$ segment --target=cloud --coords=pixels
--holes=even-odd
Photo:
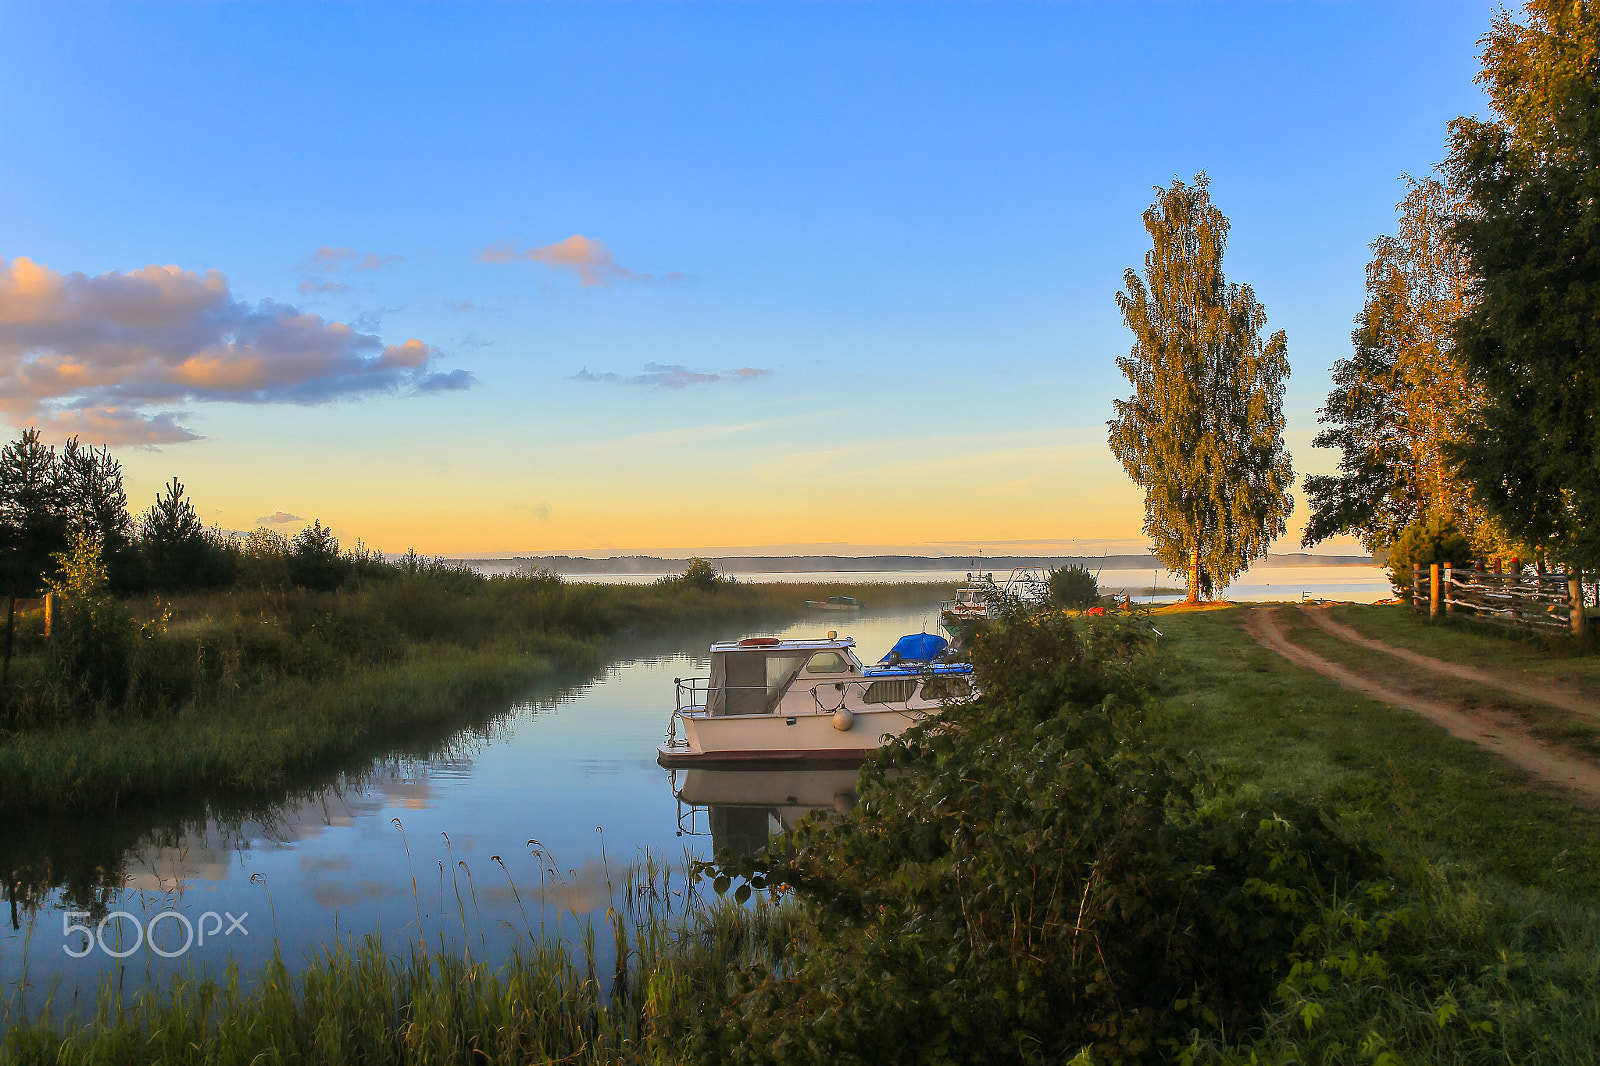
[[[23,257],[8,262],[0,257],[0,416],[14,423],[34,423],[108,444],[158,444],[197,439],[181,422],[180,405],[211,402],[313,404],[362,395],[466,388],[475,382],[469,372],[434,370],[438,350],[418,339],[386,346],[380,337],[270,299],[250,304],[233,296],[226,277],[214,269],[203,274],[166,265],[99,275],[63,274]]]
[[[623,282],[682,281],[684,274],[674,271],[658,279],[655,275],[631,270],[617,263],[614,254],[601,241],[574,234],[563,241],[518,252],[510,242],[493,245],[482,250],[477,257],[480,263],[507,263],[517,261],[529,261],[542,263],[552,268],[570,273],[577,277],[583,287],[607,287]]]
[[[312,272],[340,272],[350,261],[355,260],[354,269],[364,271],[374,270],[393,263],[403,261],[405,257],[397,254],[361,253],[349,246],[335,247],[325,245],[306,258],[303,269]]]
[[[458,301],[445,300],[445,305],[451,310],[458,312],[465,312],[479,310],[479,307],[469,298]]]
[[[336,271],[342,268],[344,262],[350,259],[356,258],[361,254],[349,247],[342,247],[336,248],[326,245],[308,257],[307,262],[309,269],[327,271]]]
[[[332,281],[305,280],[299,283],[298,291],[303,294],[330,293],[343,293],[350,290],[350,286],[344,283]]]
[[[258,525],[282,525],[304,521],[300,516],[292,514],[279,510],[268,516],[261,516],[256,519]]]
[[[773,375],[773,369],[748,367],[716,372],[698,371],[676,364],[646,363],[641,374],[624,376],[611,372],[592,373],[584,366],[572,379],[583,382],[605,382],[676,390],[691,386],[728,381],[740,382],[757,380]]]

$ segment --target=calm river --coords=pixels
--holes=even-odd
[[[753,633],[708,631],[650,647],[638,646],[598,677],[573,678],[532,691],[492,720],[432,744],[426,757],[386,757],[256,809],[214,806],[104,813],[83,820],[10,820],[0,830],[0,872],[7,874],[8,909],[0,939],[0,981],[10,1017],[34,1013],[49,998],[58,1013],[84,1001],[107,978],[128,994],[190,967],[218,972],[231,960],[250,975],[278,944],[291,965],[322,944],[381,931],[392,952],[420,933],[458,948],[464,936],[477,956],[497,963],[519,931],[575,927],[574,916],[606,910],[610,880],[648,852],[671,866],[710,855],[713,831],[722,843],[750,845],[807,808],[848,802],[854,772],[670,774],[654,762],[672,707],[674,677],[705,674],[709,642]],[[936,601],[925,607],[815,615],[769,635],[819,635],[830,627],[857,638],[860,656],[874,662],[905,632],[937,631]],[[91,942],[72,925],[88,925],[99,940]]]

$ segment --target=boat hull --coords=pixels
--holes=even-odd
[[[814,713],[743,715],[709,717],[702,714],[681,714],[685,741],[658,748],[658,764],[673,766],[793,763],[855,765],[863,761],[867,754],[935,711],[885,709],[853,710],[848,731],[837,729],[833,712]]]

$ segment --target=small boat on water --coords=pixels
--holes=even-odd
[[[940,623],[957,647],[964,646],[978,625],[988,618],[992,599],[1012,599],[1025,603],[1037,604],[1045,602],[1049,596],[1049,568],[1041,567],[1015,567],[1002,585],[996,585],[993,573],[968,573],[968,584],[957,588],[954,599],[940,602]]]
[[[842,595],[829,596],[826,600],[806,600],[807,606],[814,609],[844,611],[861,611],[861,604],[853,597]]]
[[[675,679],[676,699],[665,744],[658,749],[658,762],[664,766],[759,764],[794,762],[852,765],[923,718],[939,713],[947,701],[972,694],[971,664],[943,661],[950,644],[935,634],[915,634],[902,638],[880,662],[867,667],[856,655],[854,638],[831,635],[822,639],[753,638],[713,644],[709,677]]]

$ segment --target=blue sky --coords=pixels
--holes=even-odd
[[[1494,10],[1487,4],[1181,4],[1007,5],[0,5],[0,257],[63,291],[61,316],[91,317],[118,300],[120,277],[151,265],[220,276],[217,335],[227,342],[265,321],[257,301],[272,300],[262,359],[278,359],[303,334],[316,352],[263,383],[230,366],[134,386],[128,361],[98,353],[100,422],[70,422],[92,399],[82,390],[0,408],[10,425],[97,426],[123,458],[136,505],[177,473],[207,517],[228,529],[317,518],[389,550],[508,552],[832,545],[957,552],[984,545],[1139,542],[1141,500],[1103,444],[1112,399],[1126,390],[1113,362],[1130,344],[1112,298],[1148,244],[1139,218],[1157,184],[1207,170],[1215,202],[1231,218],[1228,277],[1251,285],[1290,345],[1289,442],[1297,470],[1328,470],[1333,458],[1308,447],[1332,362],[1347,352],[1371,239],[1393,229],[1402,173],[1424,173],[1443,156],[1448,120],[1482,110],[1475,46]]]

